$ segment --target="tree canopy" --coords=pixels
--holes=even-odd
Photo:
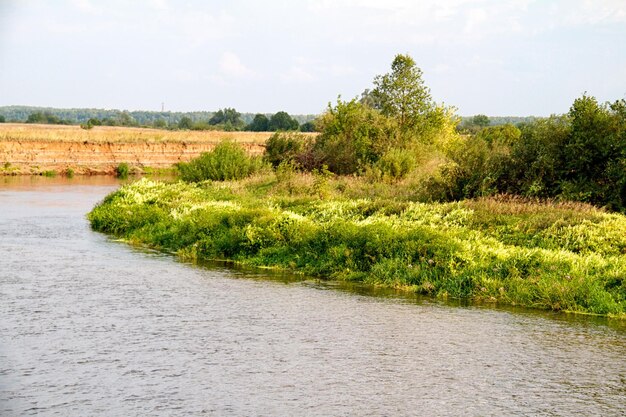
[[[283,111],[279,111],[270,118],[269,123],[269,130],[273,131],[284,130],[282,131],[298,130],[299,126],[298,121],[291,117],[288,113]]]
[[[372,92],[371,102],[386,116],[395,118],[401,130],[404,131],[416,127],[434,108],[429,88],[425,86],[422,76],[422,72],[413,59],[408,55],[397,54],[393,61],[390,73],[376,76],[374,80],[375,87]],[[362,100],[371,100],[366,95]]]

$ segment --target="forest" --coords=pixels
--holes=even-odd
[[[121,110],[89,109],[80,108],[76,109],[62,109],[43,107],[21,106],[5,106],[0,108],[0,122],[80,125],[86,128],[102,125],[111,126],[144,127],[174,130],[212,130],[235,131],[258,131],[297,130],[305,132],[313,131],[314,127],[312,121],[317,115],[290,115],[286,112],[280,111],[273,114],[251,113],[239,113],[233,108],[224,108],[216,111],[178,112],[133,111]]]

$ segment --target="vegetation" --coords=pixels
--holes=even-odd
[[[130,168],[128,164],[126,163],[121,163],[116,167],[115,172],[117,177],[122,179],[126,179],[128,176],[130,172]]]
[[[517,127],[510,125],[487,127],[473,136],[467,136],[448,147],[446,154],[451,163],[444,167],[448,195],[437,196],[441,199],[458,199],[505,193],[531,197],[554,198],[561,200],[585,202],[617,211],[626,212],[626,101],[622,99],[610,104],[600,105],[595,98],[585,95],[575,100],[568,114],[563,116],[554,116]]]
[[[77,126],[53,125],[30,125],[7,123],[0,125],[0,141],[6,142],[17,141],[70,142],[110,143],[167,142],[199,142],[218,143],[225,139],[239,143],[255,144],[262,145],[270,137],[272,133],[262,132],[232,132],[210,131],[167,131],[152,129],[121,127],[98,126],[94,125],[91,129],[82,129]]]
[[[91,225],[98,230],[194,259],[229,259],[251,265],[293,269],[310,275],[396,287],[442,297],[455,297],[626,318],[626,216],[606,210],[626,212],[626,100],[602,105],[586,94],[575,101],[567,115],[531,120],[519,125],[495,123],[485,115],[476,115],[462,130],[452,110],[434,102],[412,57],[397,54],[388,73],[374,77],[374,89],[365,91],[358,100],[339,100],[315,121],[316,135],[280,131],[268,138],[264,160],[275,172],[264,171],[261,159],[248,157],[235,143],[225,143],[198,159],[179,166],[182,179],[189,183],[165,184],[143,180],[111,194],[89,214]],[[250,126],[277,127],[276,120],[283,120],[298,128],[281,112],[271,117],[256,115]]]
[[[88,215],[93,228],[135,242],[178,253],[182,257],[193,259],[229,259],[249,265],[283,268],[321,277],[395,287],[440,297],[456,297],[541,308],[626,317],[626,216],[607,213],[584,204],[542,203],[512,198],[486,198],[455,203],[415,203],[405,199],[408,183],[380,191],[377,184],[353,177],[327,177],[321,183],[314,174],[281,174],[255,176],[243,181],[220,183],[168,184],[142,179],[111,194]],[[374,198],[356,198],[370,194]]]
[[[259,171],[264,167],[260,157],[248,156],[244,150],[236,144],[229,142],[221,142],[212,152],[204,153],[199,157],[187,163],[178,163],[178,169],[182,180],[189,182],[198,182],[208,180],[214,180],[218,181],[243,179]]]
[[[31,123],[52,124],[67,124],[82,125],[87,129],[89,125],[98,126],[151,127],[160,129],[207,130],[236,131],[246,130],[257,131],[268,131],[269,127],[262,130],[250,129],[245,128],[250,125],[256,115],[251,113],[240,113],[231,108],[220,109],[216,112],[203,111],[199,112],[174,112],[130,111],[95,109],[63,109],[21,106],[2,106],[0,110],[0,124],[3,120],[15,123],[23,123],[30,119]],[[314,119],[317,115],[296,115],[288,117],[300,124],[305,124]]]

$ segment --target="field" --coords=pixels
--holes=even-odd
[[[156,129],[123,127],[96,126],[91,129],[83,129],[79,126],[32,124],[0,123],[0,142],[7,141],[71,142],[107,143],[168,142],[186,143],[209,142],[216,143],[226,139],[239,143],[262,144],[272,135],[268,132],[234,132],[212,131],[172,131]]]

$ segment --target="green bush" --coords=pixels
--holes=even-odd
[[[270,163],[273,167],[277,167],[282,163],[297,163],[298,158],[306,144],[306,137],[303,135],[298,133],[276,132],[267,140],[264,157],[266,161]]]
[[[414,157],[410,151],[402,149],[392,149],[383,155],[377,162],[375,166],[380,172],[381,177],[384,179],[389,179],[396,180],[401,179],[407,176],[415,166],[416,162]]]
[[[179,163],[177,166],[181,179],[186,182],[198,182],[208,180],[214,180],[219,181],[243,179],[257,172],[262,169],[263,165],[261,158],[247,155],[245,151],[239,146],[230,142],[221,142],[213,151],[203,154],[187,163]]]
[[[121,179],[126,179],[128,176],[130,172],[130,168],[128,164],[123,162],[118,165],[115,170],[116,176],[117,177]]]

